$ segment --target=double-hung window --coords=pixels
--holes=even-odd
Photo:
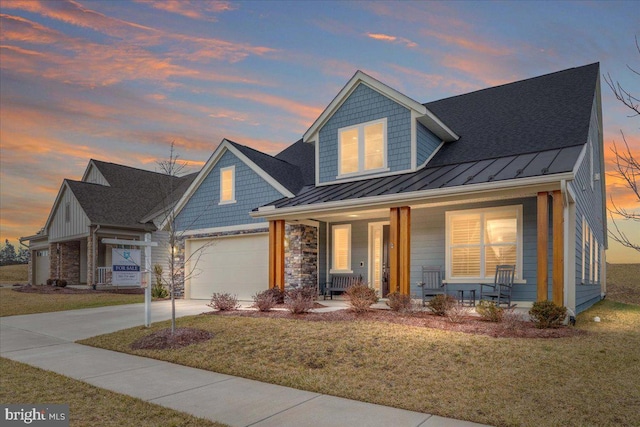
[[[339,141],[339,148],[338,152],[339,162],[339,176],[354,175],[384,170],[386,169],[386,146],[387,139],[386,130],[387,120],[385,119],[373,121],[357,125],[339,129],[338,133]]]
[[[222,168],[220,170],[220,204],[235,203],[235,166],[228,167]]]
[[[464,281],[473,280],[486,281],[493,280],[497,265],[506,264],[516,266],[516,277],[522,277],[522,206],[509,206],[493,208],[446,212],[447,270],[447,279]]]
[[[351,224],[345,224],[343,225],[336,225],[332,227],[332,264],[331,273],[351,273]]]

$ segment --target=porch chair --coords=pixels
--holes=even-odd
[[[426,266],[422,266],[422,281],[417,284],[422,290],[422,302],[423,308],[426,304],[427,300],[437,295],[446,295],[447,293],[446,283],[443,283],[442,276],[442,271],[440,267]]]
[[[480,300],[489,298],[498,305],[506,303],[507,307],[511,307],[511,296],[515,273],[515,265],[497,265],[494,282],[493,284],[481,284]],[[491,288],[487,292],[483,291],[485,287]]]

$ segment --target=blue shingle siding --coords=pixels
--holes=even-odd
[[[518,284],[514,285],[512,298],[516,301],[535,301],[537,289],[537,251],[536,200],[532,198],[499,201],[497,202],[477,203],[452,207],[443,207],[423,209],[413,209],[411,213],[411,295],[421,295],[421,291],[417,284],[421,279],[421,269],[422,265],[435,266],[441,266],[444,272],[446,268],[446,225],[445,212],[450,211],[517,205],[523,205],[523,263],[522,274],[526,284]],[[448,289],[452,292],[458,288],[454,285],[450,285]],[[479,298],[479,286],[475,295]],[[466,285],[463,289],[471,289]]]
[[[435,266],[440,266],[444,271],[446,267],[446,225],[445,212],[450,211],[516,205],[523,205],[523,278],[527,284],[515,284],[512,297],[516,301],[535,301],[537,294],[537,238],[536,215],[536,198],[528,198],[495,202],[479,203],[449,207],[443,207],[420,209],[412,209],[411,214],[411,294],[419,296],[421,291],[417,284],[421,279],[421,269],[422,265]],[[351,233],[352,239],[351,266],[354,274],[361,274],[366,282],[370,282],[368,275],[369,271],[368,260],[368,222],[389,221],[388,216],[369,220],[346,222],[352,225]],[[320,264],[319,269],[330,269],[331,257],[329,252],[326,258],[326,264]],[[453,292],[458,288],[451,284],[449,289]],[[330,244],[331,230],[327,238]],[[476,294],[479,298],[479,286]],[[361,268],[360,262],[365,263]],[[467,285],[463,289],[470,289]]]
[[[338,174],[338,129],[387,117],[387,165],[391,171],[408,170],[411,166],[411,115],[408,109],[374,90],[364,84],[360,84],[319,131],[319,177],[320,183],[335,181]]]
[[[421,166],[433,153],[438,147],[442,141],[434,134],[430,131],[423,125],[421,123],[417,123],[417,167]]]
[[[600,179],[604,179],[604,172],[600,168],[600,156],[602,156],[600,142],[599,127],[597,121],[596,106],[594,102],[590,124],[589,134],[584,157],[577,171],[575,180],[571,185],[576,197],[576,255],[575,259],[576,281],[576,308],[580,311],[587,308],[600,298],[601,287],[602,268],[604,261],[598,253],[599,272],[594,284],[590,283],[587,269],[583,278],[582,267],[583,257],[586,255],[582,253],[584,233],[583,222],[584,218],[595,238],[598,251],[604,244],[604,225],[606,220],[603,216],[602,206],[604,202],[600,181],[594,180],[592,175],[600,174]]]
[[[264,219],[255,219],[250,217],[249,212],[257,206],[263,205],[283,196],[255,172],[230,152],[226,151],[219,160],[177,216],[176,223],[178,231],[201,229],[264,222]],[[235,197],[236,203],[219,205],[220,197],[220,169],[235,165]]]

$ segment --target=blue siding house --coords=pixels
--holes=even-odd
[[[592,64],[422,104],[358,70],[300,139],[274,157],[224,139],[177,205],[177,226],[185,233],[184,252],[187,258],[199,252],[199,276],[186,280],[186,297],[209,299],[211,292],[223,290],[246,297],[268,287],[302,284],[316,284],[320,292],[333,274],[359,274],[384,297],[390,292],[419,295],[422,266],[440,266],[450,291],[474,289],[493,281],[497,264],[515,265],[514,303],[525,308],[537,300],[552,300],[578,313],[604,297],[607,238],[599,64]]]

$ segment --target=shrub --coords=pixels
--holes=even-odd
[[[59,287],[63,288],[67,286],[67,281],[64,279],[57,279],[56,282],[56,286]]]
[[[276,297],[275,297],[273,292],[270,292],[271,289],[260,292],[253,295],[254,302],[253,306],[257,308],[261,312],[266,312],[270,311],[273,307],[277,305]]]
[[[529,311],[530,319],[537,325],[535,326],[542,329],[549,328],[555,328],[561,326],[563,323],[567,313],[567,308],[563,306],[559,306],[551,301],[546,300],[544,301],[538,301],[534,302],[532,307]]]
[[[448,295],[437,295],[427,302],[427,307],[435,314],[439,316],[445,316],[448,310],[450,310],[456,303],[455,297]]]
[[[207,305],[220,311],[229,311],[236,310],[240,306],[238,303],[237,297],[228,293],[215,293],[212,295],[211,302]]]
[[[358,313],[367,311],[371,305],[379,301],[376,291],[368,286],[364,283],[359,283],[349,287],[345,292],[349,302],[351,310]]]
[[[402,294],[398,292],[388,293],[386,303],[392,311],[401,312],[411,312],[413,307],[412,308],[412,303],[411,296]]]
[[[168,290],[163,286],[162,282],[162,278],[163,270],[161,264],[155,264],[153,268],[154,275],[155,279],[155,282],[151,290],[151,294],[152,298],[156,298],[160,299],[167,298],[169,294]]]
[[[54,284],[54,280],[50,278],[46,280],[46,285],[49,286],[53,286]]]
[[[476,311],[481,316],[483,320],[494,322],[501,322],[503,318],[504,310],[495,303],[491,301],[485,300],[480,300],[476,307]]]
[[[456,301],[446,310],[445,315],[447,320],[453,323],[462,323],[467,315],[467,310],[462,304]]]
[[[502,327],[506,330],[518,330],[524,328],[525,320],[523,313],[515,311],[515,309],[511,308],[503,311],[502,322]]]
[[[275,301],[276,304],[282,304],[284,303],[285,295],[284,291],[283,291],[278,287],[268,289],[260,293],[263,293],[271,295]]]
[[[316,295],[316,288],[312,285],[306,285],[304,286],[291,287],[285,290],[285,298],[284,298],[286,307],[294,314],[300,314],[309,312],[313,308]]]
[[[151,290],[151,294],[152,298],[161,299],[166,298],[170,295],[168,291],[161,283],[157,283],[152,286]]]

